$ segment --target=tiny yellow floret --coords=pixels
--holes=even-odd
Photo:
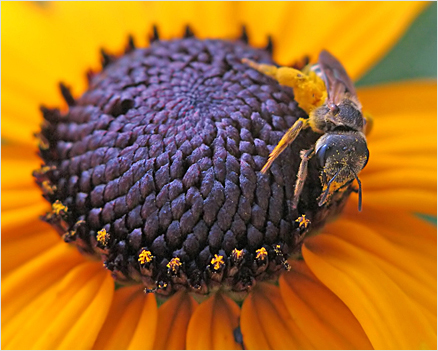
[[[218,270],[225,265],[224,259],[222,255],[219,255],[215,254],[215,257],[211,259],[211,263],[213,266],[213,268],[214,270]]]
[[[49,142],[48,141],[43,135],[39,134],[37,136],[36,134],[38,145],[38,147],[42,150],[48,150],[50,146]]]
[[[42,187],[43,191],[47,194],[53,195],[56,190],[56,186],[52,185],[51,184],[50,182],[46,180],[47,181],[43,181],[41,185],[42,185]]]
[[[50,171],[56,169],[56,167],[54,166],[42,166],[38,171],[39,173],[44,174],[45,174]]]
[[[256,259],[264,260],[267,256],[268,255],[267,250],[263,247],[257,250],[256,251]]]
[[[177,273],[179,268],[182,264],[179,258],[177,256],[176,258],[172,258],[168,264],[167,263],[167,267],[172,273],[176,274]]]
[[[236,248],[234,249],[233,249],[232,253],[233,257],[236,261],[242,259],[244,254],[244,251],[243,250],[239,250]]]
[[[68,210],[68,207],[64,205],[58,200],[56,200],[52,205],[52,212],[57,215],[66,214]]]
[[[109,233],[105,230],[107,229],[103,229],[97,232],[97,241],[104,246],[105,246],[108,244],[110,237]]]
[[[311,221],[307,218],[306,219],[306,215],[302,214],[304,215],[300,216],[298,219],[294,220],[299,223],[299,227],[302,228],[307,228],[309,225]]]
[[[140,264],[150,263],[154,257],[150,251],[143,249],[139,255],[138,262],[139,260]]]

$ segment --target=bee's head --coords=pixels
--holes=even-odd
[[[366,140],[363,134],[359,132],[345,132],[333,132],[324,134],[316,143],[316,156],[322,169],[324,182],[327,187],[325,192],[321,199],[320,206],[325,202],[330,186],[334,182],[343,185],[355,179],[358,181],[360,189],[359,200],[359,209],[361,206],[361,189],[358,174],[367,164],[369,156]]]
[[[333,120],[341,120],[343,126],[359,131],[362,131],[364,127],[364,119],[360,108],[357,103],[350,99],[346,98],[341,103],[337,104],[330,104],[326,105],[326,112],[329,116],[333,116]]]

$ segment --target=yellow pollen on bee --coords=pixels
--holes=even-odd
[[[232,254],[234,258],[234,259],[238,260],[242,258],[243,258],[244,253],[243,250],[233,249]]]
[[[56,200],[52,205],[52,212],[57,215],[64,214],[68,211],[68,207],[64,205],[58,200]]]
[[[215,257],[211,259],[210,263],[213,265],[213,269],[216,270],[218,270],[225,265],[224,258],[222,255],[219,255],[215,254]]]
[[[256,251],[256,259],[264,260],[267,256],[267,250],[263,247],[257,250]]]
[[[167,263],[167,268],[173,272],[173,273],[177,273],[179,268],[182,264],[179,258],[177,256],[176,258],[172,258],[168,264]]]
[[[308,68],[304,68],[304,72],[290,67],[278,67],[271,65],[258,63],[245,58],[241,61],[262,73],[271,77],[278,81],[282,85],[293,87],[295,100],[304,111],[308,114],[316,108],[322,105],[327,100],[327,90],[324,81],[313,71]]]
[[[299,227],[302,228],[307,228],[309,226],[310,222],[310,221],[307,217],[306,219],[306,215],[302,214],[304,215],[300,216],[298,219],[294,220],[299,223]]]
[[[105,230],[107,229],[103,229],[97,232],[97,241],[103,245],[104,246],[106,246],[107,245],[110,238],[110,234]]]
[[[154,257],[150,251],[146,250],[143,249],[139,255],[138,261],[143,265],[143,264],[151,262],[153,258]]]

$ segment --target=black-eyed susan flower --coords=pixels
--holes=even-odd
[[[376,120],[368,141],[371,157],[361,176],[364,189],[363,211],[358,214],[356,194],[348,192],[335,204],[320,208],[315,203],[322,190],[317,172],[310,173],[298,212],[291,214],[288,205],[302,147],[318,138],[309,130],[272,169],[271,177],[263,177],[259,171],[282,134],[299,117],[305,116],[294,100],[292,91],[242,63],[242,58],[270,62],[274,42],[274,60],[286,65],[328,47],[342,62],[355,79],[383,55],[426,4],[392,3],[298,3],[147,3],[58,3],[42,4],[2,3],[2,92],[2,347],[8,349],[33,348],[119,349],[130,348],[360,348],[436,348],[436,229],[416,214],[436,215],[436,81],[401,83],[363,89],[358,92],[363,106]],[[145,50],[134,46],[155,25],[148,38],[152,43]],[[94,65],[97,51],[102,47],[103,70]],[[61,80],[73,88],[61,85],[64,106],[54,88]],[[81,80],[89,66],[88,86]],[[327,218],[337,215],[336,220],[326,224]],[[39,220],[42,214],[51,227]],[[239,33],[243,22],[247,31]]]

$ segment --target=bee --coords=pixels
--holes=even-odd
[[[277,158],[295,139],[302,130],[309,127],[314,131],[322,135],[310,149],[301,151],[301,161],[297,176],[292,203],[292,209],[296,209],[307,175],[308,162],[315,155],[322,170],[320,176],[323,188],[317,205],[322,206],[327,202],[329,194],[346,187],[356,179],[358,186],[359,202],[358,206],[360,212],[362,205],[362,186],[358,176],[359,172],[366,166],[369,158],[369,152],[365,135],[366,121],[362,113],[362,106],[357,97],[356,91],[352,81],[342,64],[332,55],[328,51],[323,51],[319,54],[318,63],[311,67],[309,74],[284,67],[278,69],[272,66],[260,65],[248,60],[244,61],[252,67],[277,79],[280,84],[293,86],[296,99],[302,108],[308,113],[309,117],[298,119],[282,138],[270,155],[261,172],[265,174]],[[318,86],[318,76],[325,86],[325,92]],[[304,87],[308,90],[303,92]]]

